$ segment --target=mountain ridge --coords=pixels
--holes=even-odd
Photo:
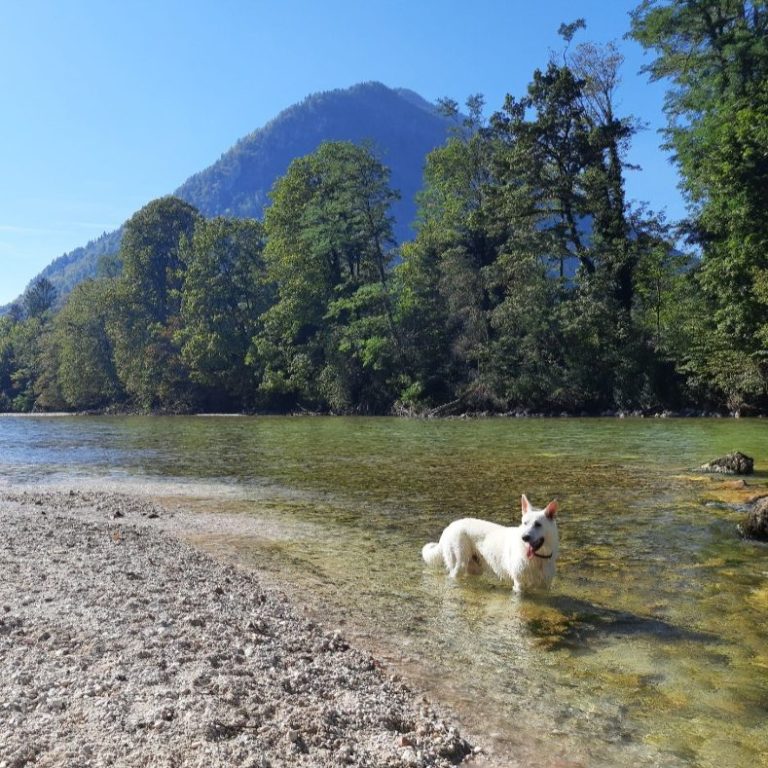
[[[431,103],[410,89],[389,87],[377,81],[368,81],[344,88],[314,93],[283,110],[259,128],[239,139],[212,164],[189,177],[172,193],[193,205],[206,217],[221,215],[261,218],[273,183],[284,174],[292,160],[312,152],[324,141],[349,141],[368,144],[391,172],[391,187],[401,193],[401,199],[392,206],[396,239],[401,242],[410,237],[416,213],[415,196],[421,187],[424,161],[427,154],[446,140],[450,123]],[[121,227],[55,259],[30,281],[30,285],[42,276],[50,280],[58,291],[60,302],[78,282],[97,275],[100,261],[118,252],[122,231]]]
[[[323,141],[369,142],[381,161],[392,170],[392,188],[400,190],[407,204],[421,185],[423,162],[426,153],[443,142],[447,134],[448,121],[415,92],[404,89],[392,89],[376,81],[357,84],[346,89],[317,92],[282,111],[262,127],[240,139],[211,166],[191,176],[173,193],[196,207],[205,215],[228,215],[260,218],[267,203],[271,183],[285,173],[291,160],[313,152]],[[392,208],[397,222],[396,234],[401,241],[408,232],[411,221],[403,220],[416,209],[408,205]],[[270,184],[251,184],[246,190],[236,185],[245,172],[258,179],[270,179]],[[287,142],[290,148],[288,152],[273,151]],[[419,178],[413,179],[414,165]]]

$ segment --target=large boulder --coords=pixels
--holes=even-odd
[[[764,541],[768,541],[768,497],[763,497],[754,502],[745,521],[739,525],[739,529],[744,536],[748,538]]]
[[[738,451],[735,451],[724,456],[713,460],[701,466],[699,471],[733,475],[748,475],[753,473],[754,469],[754,459]]]

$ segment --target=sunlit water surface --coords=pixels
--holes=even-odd
[[[200,544],[258,568],[271,579],[290,583],[293,593],[405,671],[411,679],[457,711],[468,729],[509,765],[568,766],[767,766],[768,756],[768,547],[739,539],[736,526],[744,511],[706,500],[714,481],[693,476],[685,470],[736,448],[757,458],[757,484],[765,484],[768,467],[768,424],[758,420],[523,420],[435,421],[323,418],[0,418],[0,487],[36,486],[141,489],[159,497],[182,497],[203,508],[258,515],[266,534],[257,538],[209,537]],[[443,573],[424,569],[419,549],[455,517],[474,515],[509,524],[517,523],[521,491],[539,505],[555,497],[560,501],[561,558],[553,591],[547,596],[516,598],[507,587],[481,578],[451,583]]]

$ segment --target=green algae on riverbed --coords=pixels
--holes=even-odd
[[[156,495],[196,497],[201,508],[256,515],[262,532],[258,537],[200,536],[200,544],[259,569],[329,623],[340,624],[447,703],[501,755],[516,755],[524,764],[586,766],[758,766],[768,764],[768,547],[740,539],[736,527],[743,514],[736,505],[765,490],[768,465],[768,431],[763,421],[687,420],[509,420],[426,422],[385,419],[173,419],[15,420],[14,435],[0,422],[8,481],[140,485]],[[556,496],[560,501],[561,560],[551,595],[515,599],[506,587],[481,578],[455,583],[424,569],[418,552],[453,518],[474,514],[508,524],[516,523],[522,491],[538,504]],[[729,481],[692,475],[687,470],[736,447],[756,458],[756,475],[744,489],[726,486]]]

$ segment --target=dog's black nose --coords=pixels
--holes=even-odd
[[[531,538],[532,537],[528,534],[526,534],[522,536],[522,540],[525,542],[530,542]]]

